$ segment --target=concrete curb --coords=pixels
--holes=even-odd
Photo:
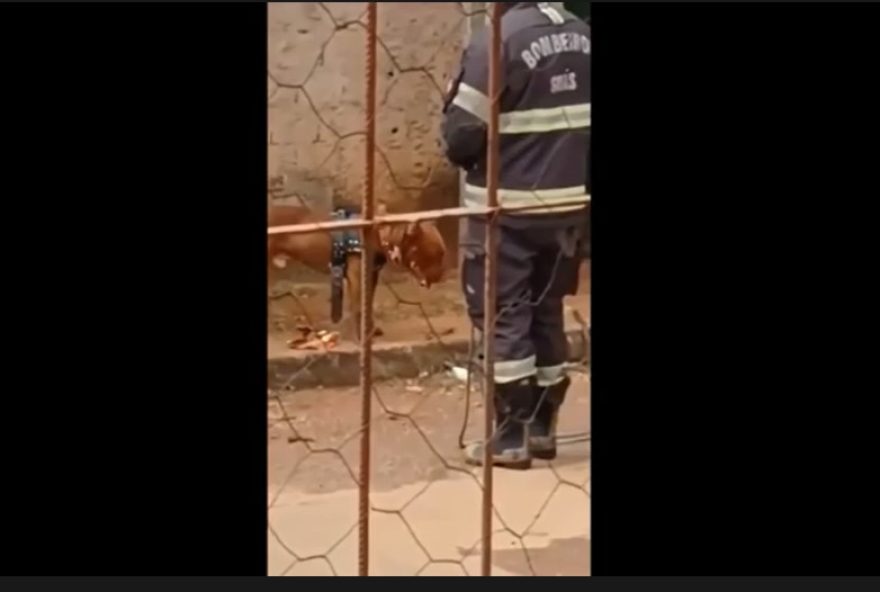
[[[360,373],[359,352],[355,349],[341,349],[328,352],[293,352],[289,355],[270,358],[268,362],[268,388],[272,390],[313,388],[318,386],[329,387],[345,387],[359,385]],[[429,342],[417,344],[374,344],[372,371],[374,380],[379,381],[394,378],[415,378],[424,373],[433,374],[444,370],[447,362],[463,363],[467,355],[469,344],[468,338],[455,338],[443,343]],[[589,342],[586,332],[580,329],[566,331],[569,347],[569,361],[589,363]]]

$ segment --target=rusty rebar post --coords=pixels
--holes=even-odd
[[[497,235],[497,211],[492,211],[487,217],[485,244],[484,311],[483,339],[484,343],[484,422],[483,475],[481,576],[490,576],[492,559],[492,518],[493,482],[492,441],[494,437],[494,370],[495,346],[494,331],[496,319]],[[501,86],[500,48],[501,44],[501,9],[498,2],[492,3],[488,73],[488,95],[490,102],[487,139],[487,207],[498,208],[499,150],[499,101]]]
[[[362,401],[361,420],[359,491],[358,576],[368,576],[369,548],[370,476],[372,371],[371,364],[373,322],[373,288],[374,248],[369,236],[373,228],[364,226],[361,230],[361,250],[360,355],[360,381]],[[366,156],[364,185],[361,214],[365,222],[372,222],[374,215],[374,178],[376,97],[376,64],[377,2],[368,2],[367,11],[366,86],[366,126],[365,149]]]

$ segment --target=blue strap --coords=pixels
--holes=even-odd
[[[360,233],[353,229],[344,229],[337,231],[331,232],[331,320],[338,323],[342,316],[342,305],[345,273],[348,255],[361,251]],[[339,208],[332,213],[333,220],[345,220],[355,217],[353,213],[343,208]]]
[[[331,232],[331,317],[334,323],[340,321],[342,314],[342,305],[344,281],[348,255],[362,252],[362,246],[359,232],[355,229],[346,229]],[[332,220],[342,220],[357,218],[355,214],[343,208],[339,208],[332,213]],[[375,256],[374,269],[374,278],[373,282],[375,286],[379,270],[387,261],[383,253],[377,252]]]
[[[348,254],[360,251],[361,247],[359,234],[354,229],[345,229],[343,230],[335,231],[331,233],[332,242],[331,263],[331,267],[340,266],[344,268]],[[332,217],[335,220],[346,220],[354,217],[350,211],[340,208],[333,212]]]

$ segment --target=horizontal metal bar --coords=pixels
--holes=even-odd
[[[356,229],[395,223],[405,223],[436,220],[446,218],[458,218],[470,216],[482,216],[495,212],[520,212],[555,207],[551,204],[537,204],[532,203],[521,205],[503,205],[496,208],[486,207],[459,207],[377,216],[372,221],[359,219],[329,221],[270,227],[267,230],[268,235],[289,234],[301,234],[322,231],[328,232],[345,229]],[[590,198],[578,201],[566,202],[563,207],[590,204]]]

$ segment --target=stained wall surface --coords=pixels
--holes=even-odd
[[[303,2],[269,4],[268,57],[268,171],[271,199],[305,203],[314,209],[327,210],[334,206],[360,203],[364,172],[366,4],[358,2],[325,3]],[[467,30],[468,3],[384,3],[379,3],[377,63],[378,86],[376,196],[392,211],[413,211],[458,205],[458,172],[443,159],[439,133],[443,93],[458,64]],[[441,222],[441,229],[453,245],[458,231],[456,221]]]

